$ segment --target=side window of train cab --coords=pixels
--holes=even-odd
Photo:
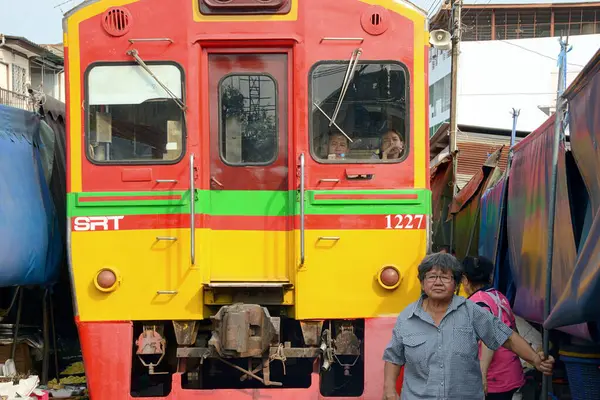
[[[310,76],[311,108],[310,120],[311,130],[311,150],[313,158],[322,163],[397,163],[403,161],[409,153],[409,147],[408,72],[402,64],[396,62],[362,61],[357,64],[353,74],[347,78],[348,61],[324,61],[313,66]]]
[[[130,164],[170,164],[178,162],[185,153],[185,133],[184,114],[180,106],[183,102],[183,73],[180,67],[172,63],[147,63],[152,72],[168,90],[164,89],[147,71],[137,64],[123,63],[104,63],[92,65],[86,72],[86,100],[87,108],[86,143],[88,159],[94,163],[103,164],[109,163]]]

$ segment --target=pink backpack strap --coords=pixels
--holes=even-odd
[[[514,317],[512,310],[504,305],[501,300],[494,288],[485,291],[490,297],[494,302],[498,310],[498,314],[497,317],[502,320],[502,316],[503,312],[505,312],[508,320],[512,328]]]

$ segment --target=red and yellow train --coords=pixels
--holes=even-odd
[[[272,398],[279,399],[317,399],[331,397],[380,399],[383,382],[382,354],[398,313],[421,293],[415,269],[427,250],[431,209],[428,170],[428,35],[425,12],[403,0],[88,0],[67,14],[64,21],[68,114],[68,202],[70,262],[78,325],[90,395],[93,400],[161,397],[172,399]]]

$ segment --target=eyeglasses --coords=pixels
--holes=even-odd
[[[453,277],[452,276],[442,275],[427,275],[429,276],[425,276],[425,280],[432,283],[436,281],[438,278],[440,279],[442,283],[451,283],[453,279]]]

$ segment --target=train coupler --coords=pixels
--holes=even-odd
[[[221,357],[230,358],[262,357],[269,349],[270,345],[276,345],[279,341],[279,318],[272,318],[266,308],[255,304],[244,304],[240,303],[229,306],[223,306],[213,318],[213,325],[212,336],[208,343]]]
[[[327,329],[323,330],[320,349],[323,354],[323,362],[322,369],[327,372],[334,362],[343,367],[345,376],[350,376],[350,370],[357,362],[361,355],[361,342],[355,334],[353,325],[349,322],[336,323],[333,328],[337,334],[333,340],[333,331],[331,322],[329,322]],[[348,358],[348,362],[342,362],[340,356],[344,361]]]
[[[144,325],[142,332],[135,343],[137,347],[136,354],[143,366],[148,367],[149,375],[161,375],[168,374],[168,372],[156,372],[155,369],[162,361],[166,352],[166,341],[163,336],[164,334],[164,330],[163,326],[158,325]]]

